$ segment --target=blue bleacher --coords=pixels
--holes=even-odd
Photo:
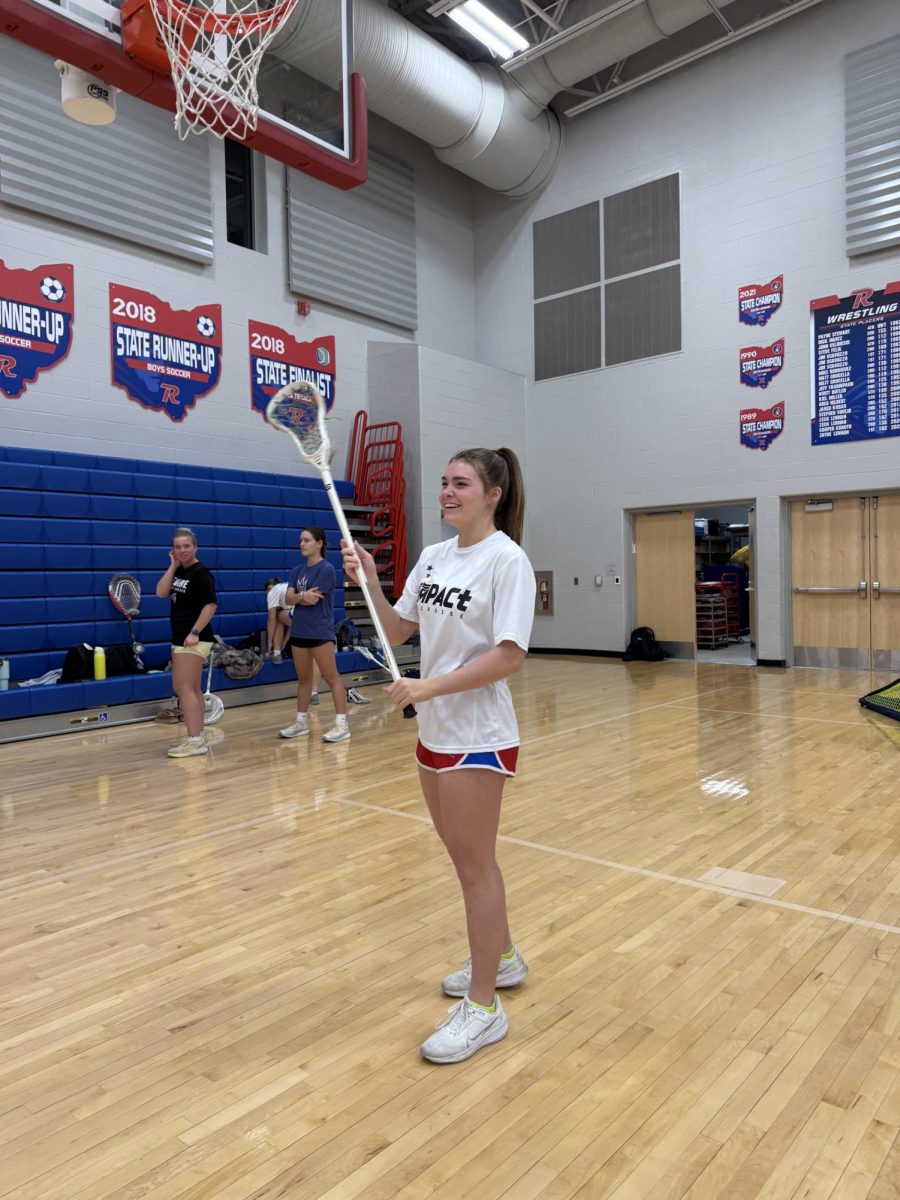
[[[225,641],[236,642],[266,626],[264,582],[273,575],[285,576],[299,560],[298,537],[304,525],[323,526],[332,545],[327,554],[342,581],[338,526],[319,478],[226,469],[0,446],[0,657],[9,658],[11,681],[38,677],[61,666],[66,650],[80,642],[108,646],[129,641],[127,623],[115,610],[107,594],[108,579],[116,572],[135,573],[142,586],[141,616],[135,621],[136,635],[145,645],[144,663],[151,668],[164,668],[170,657],[169,602],[154,596],[155,583],[167,566],[171,536],[178,525],[189,525],[198,536],[198,557],[216,576],[219,607],[212,627]],[[170,672],[72,684],[14,688],[0,694],[0,720],[163,699],[172,695]],[[218,672],[215,690],[257,686],[295,678],[291,662],[267,664],[252,681],[233,681]],[[343,672],[367,669],[368,663],[355,652],[337,655]],[[344,591],[340,585],[335,597],[335,620],[343,618]],[[338,495],[352,499],[352,484],[336,480]]]

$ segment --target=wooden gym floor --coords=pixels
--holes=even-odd
[[[514,931],[533,970],[525,985],[505,995],[511,1036],[462,1065],[438,1067],[420,1061],[417,1046],[448,1007],[438,981],[465,953],[463,916],[453,875],[424,817],[411,757],[416,732],[382,701],[351,711],[353,740],[336,747],[272,736],[290,717],[290,703],[228,711],[209,759],[166,760],[173,729],[149,725],[20,744],[0,750],[0,1193],[7,1200],[412,1200],[416,1198],[682,1200],[896,1200],[900,1191],[900,725],[862,713],[856,697],[887,678],[844,673],[532,657],[514,684],[524,741],[520,778],[507,788],[501,848]],[[332,714],[325,698],[315,723]]]

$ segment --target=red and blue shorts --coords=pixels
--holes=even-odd
[[[440,753],[430,750],[419,741],[416,748],[416,760],[419,766],[426,770],[439,773],[465,769],[486,769],[511,777],[515,776],[519,746],[493,751],[478,751],[455,753]]]

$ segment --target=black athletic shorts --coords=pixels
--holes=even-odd
[[[290,645],[293,647],[309,649],[315,648],[327,644],[334,644],[332,639],[321,639],[297,637],[290,637]]]

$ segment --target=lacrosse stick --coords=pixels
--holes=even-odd
[[[343,538],[348,547],[352,547],[354,542],[339,500],[329,466],[332,453],[332,448],[326,425],[326,410],[323,397],[315,386],[305,381],[296,381],[277,392],[267,406],[266,417],[275,428],[292,436],[304,461],[315,467],[319,472]],[[360,568],[357,578],[366,604],[383,648],[386,668],[395,682],[399,682],[402,677],[375,608],[364,574]],[[410,704],[403,709],[405,719],[415,716],[415,708]]]

